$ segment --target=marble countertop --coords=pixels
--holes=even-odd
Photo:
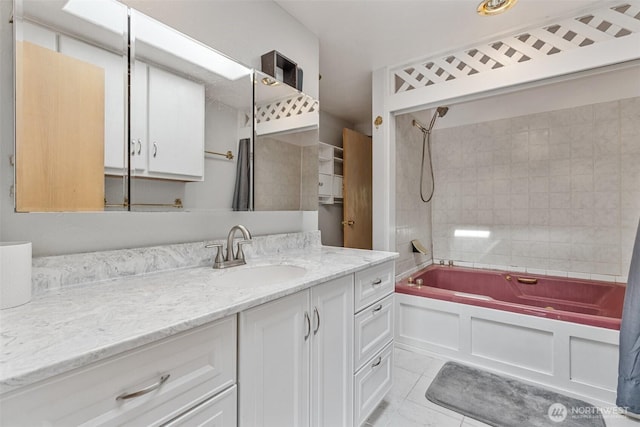
[[[313,286],[331,279],[397,258],[397,253],[328,247],[308,247],[250,259],[247,265],[217,271],[208,266],[194,267],[120,278],[84,285],[55,289],[36,297],[27,305],[0,311],[0,393],[4,393],[135,348]],[[272,264],[286,264],[304,267],[307,271],[302,277],[277,284],[241,289],[216,285],[222,275],[240,269]]]

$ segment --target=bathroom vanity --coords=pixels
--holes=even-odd
[[[0,312],[2,328],[0,366],[0,425],[184,425],[196,422],[227,426],[276,425],[360,425],[391,388],[394,264],[395,253],[324,247],[320,246],[319,232],[288,235],[257,237],[246,249],[247,265],[221,270],[212,269],[212,251],[200,243],[57,257],[34,261],[34,284],[43,288],[29,304]],[[83,271],[83,265],[93,265],[92,272]]]

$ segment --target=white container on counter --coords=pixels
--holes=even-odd
[[[0,242],[0,309],[4,309],[18,306],[26,303],[31,300],[32,292],[31,278],[32,260],[32,246],[31,242]]]

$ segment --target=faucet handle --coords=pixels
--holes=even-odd
[[[245,261],[245,255],[243,250],[243,246],[246,244],[250,244],[253,242],[250,240],[239,240],[237,244],[238,249],[237,252],[235,259]]]
[[[214,268],[216,266],[215,265],[219,265],[224,262],[224,258],[222,252],[223,244],[219,244],[215,243],[213,244],[205,245],[205,248],[210,248],[214,247],[217,248],[217,251],[214,262]]]

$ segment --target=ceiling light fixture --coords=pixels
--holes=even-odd
[[[482,16],[491,16],[499,14],[504,12],[513,7],[518,0],[484,0],[477,6],[477,13]]]
[[[269,86],[275,86],[279,85],[279,82],[276,80],[270,77],[265,77],[261,80],[264,85]]]

